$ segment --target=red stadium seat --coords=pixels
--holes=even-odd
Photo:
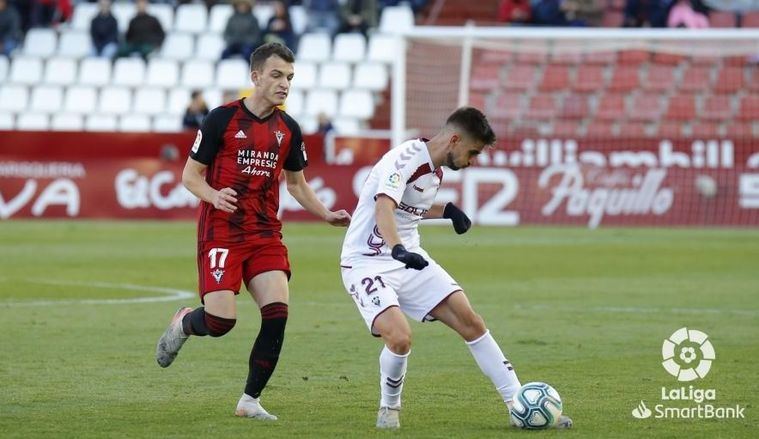
[[[502,66],[494,64],[479,64],[474,66],[473,66],[470,83],[470,88],[474,90],[484,90],[486,91],[496,89],[500,82],[499,74]]]
[[[589,116],[590,110],[589,111],[588,97],[584,95],[571,94],[566,96],[563,100],[560,112],[560,117],[567,119],[581,119]]]
[[[609,86],[609,90],[621,92],[624,91],[630,91],[640,87],[639,75],[637,66],[617,66],[613,72]]]
[[[725,126],[724,130],[726,138],[737,139],[751,137],[755,137],[753,130],[752,124],[745,122],[730,122]]]
[[[648,132],[651,131],[647,129],[648,125],[647,123],[639,121],[627,121],[620,124],[618,136],[628,138],[634,138],[647,137],[649,136]]]
[[[683,61],[687,59],[687,57],[683,55],[674,54],[670,53],[656,52],[653,56],[653,61],[655,64],[666,65],[678,65]]]
[[[679,87],[681,91],[697,92],[703,90],[706,84],[710,84],[710,78],[711,66],[697,65],[691,65],[685,70]]]
[[[495,99],[495,106],[488,111],[489,116],[491,116],[496,119],[507,119],[509,120],[516,119],[520,116],[522,109],[522,97],[521,93],[502,93]]]
[[[542,80],[539,87],[540,91],[552,91],[563,90],[569,86],[569,68],[564,65],[548,64],[544,72]]]
[[[622,12],[612,11],[605,11],[602,17],[601,27],[606,27],[617,28],[622,27],[624,20],[624,15]]]
[[[533,96],[531,100],[526,113],[525,118],[531,120],[544,120],[553,118],[557,112],[556,107],[556,100],[554,96],[550,94],[541,94]]]
[[[596,118],[602,120],[616,120],[625,116],[625,105],[624,96],[620,94],[606,94],[601,97],[596,114]]]
[[[692,124],[691,128],[691,137],[702,139],[712,139],[720,137],[720,126],[718,123],[709,121],[697,121]]]
[[[684,95],[676,95],[670,98],[666,114],[665,119],[672,121],[682,121],[694,119],[696,113],[695,106],[695,96],[690,94],[686,94]]]
[[[726,121],[732,116],[732,110],[731,97],[727,95],[714,95],[706,98],[706,99],[700,112],[700,118],[707,120]]]
[[[660,123],[657,130],[657,136],[664,138],[675,138],[683,136],[683,123],[681,122],[665,120]]]
[[[479,109],[485,109],[485,106],[487,94],[478,92],[470,92],[469,97],[468,105],[472,106]]]
[[[616,62],[617,58],[617,52],[606,52],[602,51],[598,52],[595,52],[589,52],[584,54],[582,58],[585,64],[608,65]]]
[[[759,121],[759,94],[752,95],[748,95],[743,97],[740,102],[738,114],[735,116],[739,119],[745,121]]]
[[[733,93],[743,88],[744,86],[744,72],[742,67],[731,67],[723,67],[719,72],[713,87],[713,90],[720,93]]]
[[[516,53],[516,62],[520,64],[531,64],[536,65],[541,64],[546,62],[548,57],[548,51],[546,46],[542,44],[541,45],[533,48],[535,50],[528,50]]]
[[[631,65],[639,65],[648,61],[650,57],[650,53],[646,51],[640,50],[624,50],[620,52],[618,63],[622,64]]]
[[[759,28],[759,12],[748,12],[743,15],[741,25],[745,28]]]
[[[605,85],[604,72],[604,67],[597,65],[580,65],[576,72],[575,79],[571,85],[571,89],[576,92],[595,92],[603,89]]]
[[[552,133],[554,137],[567,138],[572,138],[577,137],[580,125],[580,123],[576,120],[564,120],[558,119],[553,122],[552,129]]]
[[[674,88],[675,78],[674,72],[675,68],[673,66],[665,65],[659,65],[651,64],[648,69],[645,80],[643,82],[643,88],[649,91],[661,91],[663,92]]]
[[[482,63],[503,64],[510,62],[514,59],[514,53],[510,51],[490,50],[484,50],[480,56],[480,60]]]
[[[718,28],[733,28],[737,27],[737,18],[735,12],[715,11],[711,11],[709,14],[709,23],[711,27]]]
[[[503,83],[504,87],[508,90],[526,90],[532,87],[536,79],[537,73],[537,67],[532,65],[525,65],[515,64],[509,69],[504,76]]]
[[[750,75],[748,84],[747,84],[749,89],[755,92],[759,92],[759,69],[755,68],[751,68]]]
[[[614,135],[614,124],[610,122],[597,120],[593,120],[587,125],[585,136],[588,137],[609,137]]]
[[[639,94],[634,96],[631,104],[629,113],[628,115],[631,120],[644,121],[652,121],[658,119],[662,113],[662,109],[661,94]]]

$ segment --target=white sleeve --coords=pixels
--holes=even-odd
[[[411,144],[405,147],[401,146],[403,150],[384,159],[384,163],[379,167],[378,184],[375,195],[375,199],[380,194],[387,195],[399,205],[406,188],[408,181],[419,167],[423,159],[423,155],[418,145]]]

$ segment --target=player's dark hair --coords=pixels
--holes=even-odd
[[[486,145],[492,145],[496,142],[496,137],[485,115],[479,110],[473,107],[461,107],[452,113],[446,121],[446,125],[452,125],[462,130],[467,134],[476,140],[482,142]]]
[[[289,48],[282,44],[273,42],[260,45],[250,56],[250,65],[251,71],[256,70],[261,70],[266,60],[272,56],[277,56],[289,63],[294,63],[294,54]]]

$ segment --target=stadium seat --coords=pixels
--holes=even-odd
[[[650,128],[651,124],[641,121],[626,121],[621,123],[618,128],[618,136],[625,138],[635,138],[648,137],[652,135],[652,129]]]
[[[274,14],[274,6],[270,3],[256,2],[252,11],[258,22],[260,27],[262,30],[266,29],[269,20]]]
[[[78,31],[65,31],[60,35],[57,53],[58,56],[63,57],[79,59],[86,57],[92,53],[93,49],[89,33]]]
[[[637,66],[618,65],[614,70],[608,87],[609,90],[617,92],[628,92],[640,88],[639,74]]]
[[[624,14],[618,11],[607,10],[603,14],[602,19],[601,26],[608,28],[619,28],[623,26],[624,20]]]
[[[146,85],[151,86],[157,86],[170,88],[176,85],[179,77],[179,69],[177,61],[158,58],[151,58],[148,63],[146,74]]]
[[[744,14],[742,18],[742,22],[741,23],[743,28],[759,28],[759,12],[755,11],[749,11]],[[755,5],[754,3],[754,7],[756,7]]]
[[[357,63],[364,60],[366,53],[366,39],[362,34],[356,33],[345,33],[336,35],[333,44],[333,54],[332,58],[334,61],[352,63]]]
[[[559,119],[554,121],[551,128],[552,136],[560,138],[574,138],[578,136],[578,130],[580,126],[579,122],[576,120],[563,120]]]
[[[27,33],[24,41],[22,54],[31,57],[37,57],[46,58],[52,56],[56,49],[57,45],[57,36],[54,30],[42,28],[32,28]]]
[[[656,135],[665,138],[677,138],[683,136],[684,134],[683,130],[684,122],[667,120],[662,120],[658,126],[656,131]]]
[[[470,89],[477,91],[489,91],[497,89],[500,83],[500,73],[502,66],[497,64],[473,64],[470,80]],[[358,70],[356,74],[358,81]]]
[[[644,90],[652,92],[665,92],[673,88],[675,83],[675,68],[670,65],[661,65],[651,64],[646,73],[645,78],[642,84]]]
[[[518,90],[525,91],[531,88],[535,81],[538,75],[537,67],[532,65],[523,65],[515,64],[504,73],[502,82],[505,90]]]
[[[18,56],[13,59],[10,68],[10,73],[9,78],[11,83],[30,85],[34,85],[42,81],[43,75],[43,64],[41,58],[25,57]]]
[[[71,85],[77,82],[77,64],[75,60],[68,58],[51,58],[46,62],[44,78],[44,83],[58,85]]]
[[[143,84],[145,80],[145,66],[144,62],[141,58],[132,57],[128,58],[120,58],[115,61],[113,69],[112,85],[123,86],[136,87]]]
[[[693,119],[696,114],[696,107],[695,96],[691,94],[685,94],[681,95],[676,95],[671,97],[669,101],[665,119],[672,121],[684,121]]]
[[[509,120],[517,119],[521,115],[523,104],[522,93],[516,92],[511,93],[507,92],[498,95],[494,102],[494,106],[486,111],[486,113],[496,119],[504,119]]]
[[[240,59],[227,59],[219,62],[216,71],[216,85],[221,88],[234,89],[239,89],[251,87],[250,71],[249,68],[248,63]]]
[[[742,67],[738,67],[724,66],[719,72],[712,88],[715,92],[722,93],[734,93],[740,90],[744,87],[744,72]]]
[[[212,62],[201,60],[191,60],[184,63],[181,74],[181,85],[190,88],[203,88],[211,86],[214,84],[214,67]]]
[[[603,121],[616,120],[621,119],[625,114],[625,100],[622,94],[611,93],[609,94],[605,94],[600,97],[596,114],[596,118]]]
[[[181,116],[162,115],[164,116],[158,116],[153,119],[152,129],[156,132],[178,132],[183,130]]]
[[[161,58],[183,61],[192,58],[194,51],[194,43],[192,35],[184,33],[169,33],[165,39],[161,48],[160,55]]]
[[[329,60],[331,52],[331,41],[329,35],[322,33],[307,33],[301,36],[298,48],[298,61],[304,61],[325,62]]]
[[[291,5],[289,8],[289,12],[291,23],[293,30],[296,35],[301,35],[304,33],[307,26],[308,18],[307,13],[304,7],[300,5]]]
[[[304,99],[303,92],[299,90],[290,90],[287,99],[285,103],[285,111],[293,117],[297,119],[303,112],[304,108]]]
[[[401,6],[387,6],[382,9],[378,29],[380,33],[391,34],[400,32],[414,28],[414,15],[412,9],[404,4]]]
[[[13,130],[15,127],[15,119],[13,113],[0,112],[0,130]]]
[[[318,122],[316,116],[301,116],[298,122],[301,128],[303,134],[315,134],[318,130]]]
[[[570,94],[564,97],[559,115],[565,119],[581,119],[589,116],[590,112],[590,108],[588,102],[588,96],[580,94]]]
[[[29,93],[26,87],[21,85],[15,85],[4,83],[0,88],[0,112],[19,112],[23,111],[27,108],[29,97]]]
[[[374,100],[372,95],[369,91],[363,90],[350,90],[343,93],[340,98],[339,107],[339,115],[342,117],[350,117],[365,120],[371,119],[374,114]]]
[[[604,68],[603,66],[590,64],[588,65],[580,65],[576,71],[575,79],[570,85],[571,90],[576,92],[589,93],[595,92],[601,90],[605,87]]]
[[[217,88],[208,88],[203,91],[203,97],[207,104],[210,109],[212,109],[224,104],[223,99],[223,94],[221,90]]]
[[[376,33],[370,36],[368,48],[368,60],[371,61],[389,64],[393,62],[398,52],[396,47],[397,45],[397,41],[395,36]]]
[[[722,136],[722,132],[719,123],[712,121],[705,121],[701,120],[694,123],[691,126],[690,136],[695,138],[702,139],[714,139]]]
[[[72,29],[80,31],[89,31],[92,19],[97,15],[99,9],[97,3],[77,2],[72,15],[70,24]]]
[[[552,119],[557,113],[555,97],[551,94],[536,94],[531,98],[526,112],[524,118],[528,120],[545,120]]]
[[[195,34],[203,33],[207,27],[207,10],[205,5],[201,4],[180,4],[176,10],[174,29],[179,32],[185,32]]]
[[[739,110],[737,115],[736,115],[738,119],[745,121],[759,121],[759,94],[754,94],[752,95],[747,95],[742,97],[739,104]]]
[[[168,99],[167,110],[170,115],[183,115],[190,101],[190,90],[181,88],[174,88],[170,90]]]
[[[128,115],[120,116],[118,127],[119,131],[130,132],[149,132],[151,129],[151,121],[148,116],[141,114],[132,114]]]
[[[332,90],[314,90],[309,92],[306,98],[306,103],[305,114],[316,117],[321,113],[325,113],[328,117],[332,118],[336,116],[338,111],[338,102],[337,93]]]
[[[107,115],[96,114],[87,116],[85,123],[85,130],[90,131],[112,132],[117,130],[117,121],[116,117],[112,115]]]
[[[82,85],[103,86],[109,83],[111,78],[111,61],[103,58],[85,58],[80,64],[78,84]]]
[[[165,33],[169,33],[172,31],[174,18],[174,12],[173,8],[170,4],[164,3],[151,3],[148,7],[148,13],[156,17],[161,24]]]
[[[344,90],[351,86],[351,69],[349,64],[337,62],[329,62],[321,65],[319,72],[319,79],[318,84],[320,88],[329,89]]]
[[[623,50],[619,52],[617,63],[625,65],[638,66],[650,60],[650,52],[643,50]]]
[[[570,72],[568,67],[564,65],[548,64],[545,70],[538,89],[543,92],[549,92],[562,90],[568,88],[570,80],[569,75]]]
[[[127,31],[130,20],[136,15],[136,7],[134,2],[113,2],[111,9],[113,14],[117,21],[120,34],[123,34]]]
[[[734,12],[722,11],[714,10],[709,12],[709,21],[710,27],[719,28],[737,28],[737,17]]]
[[[486,108],[487,94],[485,93],[481,93],[470,91],[468,100],[467,104],[473,107],[484,110]]]
[[[135,91],[134,98],[134,113],[153,115],[164,113],[166,112],[166,92],[160,88],[140,88]]]
[[[710,78],[711,66],[699,65],[690,65],[684,72],[679,86],[681,91],[698,92],[704,89],[705,85],[711,83]]]
[[[25,112],[18,115],[16,121],[16,129],[20,130],[39,131],[45,131],[49,130],[49,117],[47,114],[37,113],[29,113]]]
[[[607,65],[611,64],[616,63],[617,59],[617,52],[599,51],[591,51],[583,54],[582,59],[583,64],[598,65]]]
[[[520,44],[521,51],[517,51],[515,54],[515,61],[517,64],[524,65],[526,64],[538,66],[539,65],[548,64],[549,47],[545,43],[541,41],[542,42],[526,43]]]
[[[633,96],[628,117],[634,121],[653,121],[659,119],[663,113],[662,99],[660,94],[638,94]]]
[[[357,119],[351,118],[338,117],[333,120],[332,123],[334,127],[335,133],[341,135],[354,135],[360,132],[361,130],[360,122]]]
[[[749,78],[747,86],[750,91],[754,93],[759,92],[759,69],[755,68],[751,68]],[[3,77],[2,72],[2,66],[0,66],[0,79]]]
[[[212,61],[216,61],[220,59],[222,53],[225,48],[225,43],[223,39],[220,35],[210,33],[201,35],[198,38],[195,59],[207,60]]]
[[[78,114],[63,113],[61,114],[56,114],[52,116],[51,125],[51,129],[55,131],[80,131],[84,129],[84,120],[82,116]]]
[[[113,87],[104,87],[101,91],[98,104],[98,112],[102,114],[126,114],[132,112],[132,96],[129,88],[112,86]]]
[[[389,82],[389,78],[386,66],[384,64],[376,63],[361,63],[356,66],[354,73],[354,80],[353,87],[359,89],[366,89],[377,92],[384,91],[387,87]]]
[[[296,61],[294,68],[295,72],[293,80],[291,84],[292,88],[306,90],[314,88],[317,83],[318,73],[317,64],[310,62]]]
[[[656,64],[661,65],[676,66],[687,59],[687,57],[683,55],[671,53],[661,52],[655,52],[653,55],[653,63]]]
[[[699,114],[700,118],[707,120],[722,121],[728,120],[732,115],[732,106],[731,97],[728,95],[715,95],[707,97]]]
[[[753,128],[752,123],[733,121],[724,125],[723,130],[725,136],[731,139],[743,139],[751,137],[755,137]]]
[[[67,113],[87,114],[95,112],[97,101],[97,92],[94,87],[86,86],[75,86],[67,88],[64,100],[64,111]]]
[[[63,89],[58,86],[36,86],[32,90],[30,109],[31,111],[41,113],[54,113],[61,110],[63,102]]]
[[[585,128],[585,136],[590,138],[597,137],[610,137],[615,135],[614,123],[608,121],[598,120],[591,120]]]
[[[224,4],[215,4],[211,7],[210,12],[208,27],[209,32],[213,34],[222,34],[226,27],[228,21],[234,12],[232,5],[228,3]]]
[[[4,82],[8,76],[9,66],[9,62],[7,57],[0,57],[0,83]]]

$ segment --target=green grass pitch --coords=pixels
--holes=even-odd
[[[173,294],[160,288],[196,291],[195,224],[184,222],[87,222],[13,221],[0,223],[0,437],[189,437],[497,437],[527,435],[582,437],[756,437],[759,433],[759,230],[685,229],[476,228],[460,237],[447,227],[423,227],[423,245],[464,287],[476,310],[482,315],[523,381],[548,381],[562,394],[565,410],[576,421],[573,431],[525,432],[507,428],[506,410],[460,339],[443,325],[412,323],[414,337],[405,390],[401,432],[376,432],[374,426],[378,397],[378,341],[370,336],[339,280],[338,257],[343,230],[323,225],[287,224],[285,234],[294,271],[288,329],[279,366],[263,396],[264,405],[281,419],[269,424],[233,417],[234,406],[243,388],[250,346],[258,330],[259,316],[247,294],[239,295],[239,319],[233,332],[221,339],[191,338],[171,368],[161,370],[154,361],[155,342],[178,305],[197,306],[197,297],[155,303],[132,300]],[[630,412],[643,400],[651,408],[661,400],[661,388],[716,388],[715,406],[745,406],[745,420],[635,419]],[[716,351],[716,359],[704,380],[680,384],[661,367],[661,341],[683,325],[707,332]],[[693,405],[690,401],[670,401],[672,407]]]

